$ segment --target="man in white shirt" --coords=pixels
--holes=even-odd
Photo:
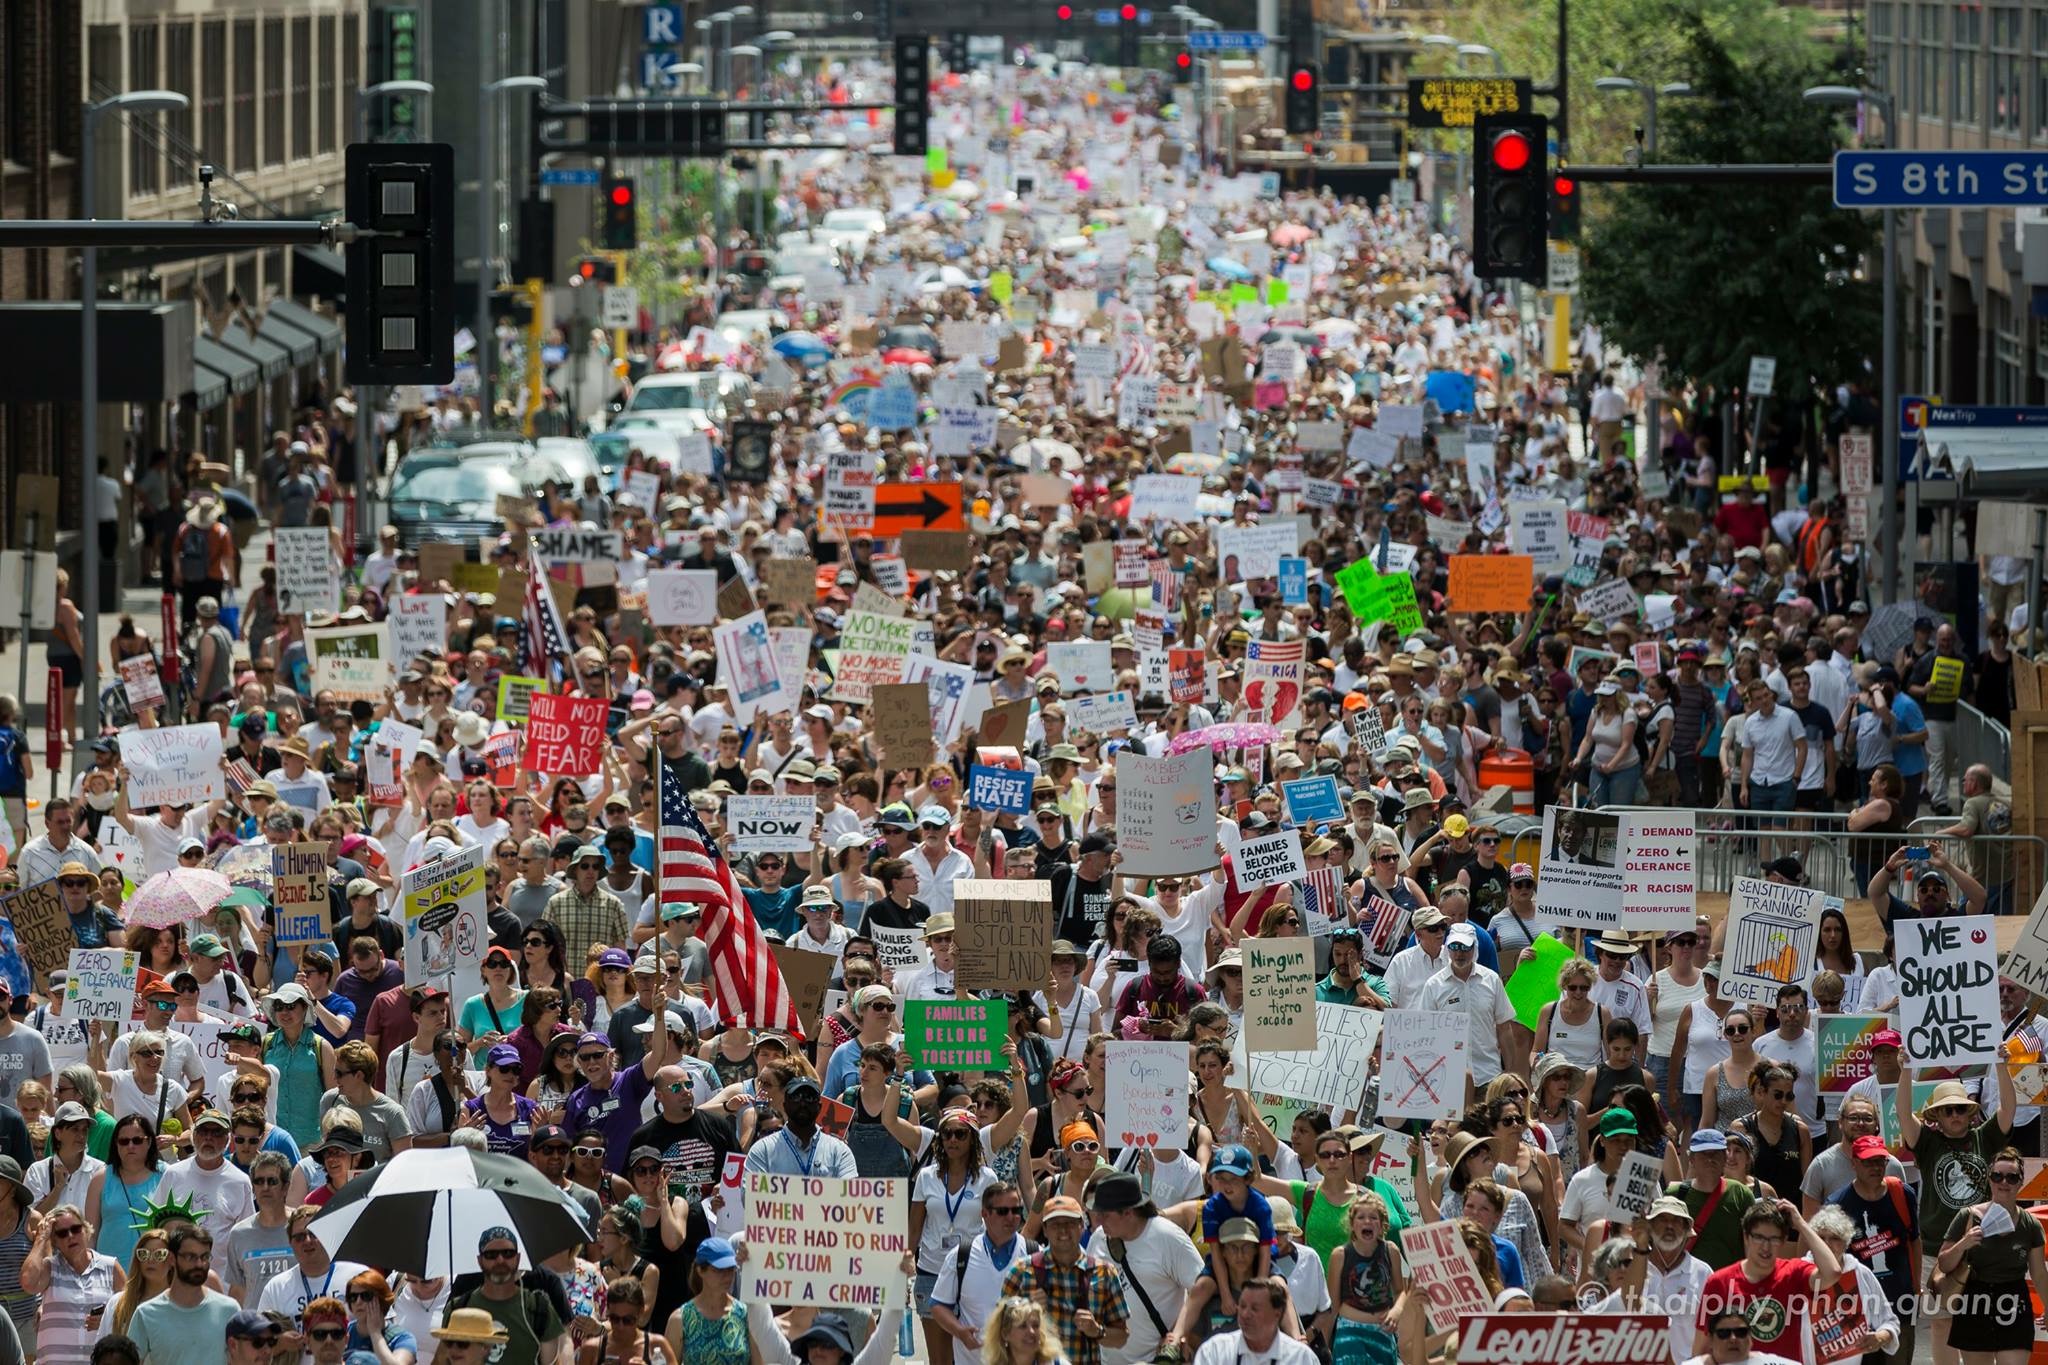
[[[226,1278],[229,1235],[236,1224],[254,1212],[253,1186],[248,1176],[225,1159],[230,1132],[229,1116],[210,1108],[193,1121],[193,1155],[166,1168],[156,1197],[159,1204],[173,1198],[188,1199],[202,1226],[214,1236],[213,1267]]]
[[[1690,1253],[1694,1222],[1683,1199],[1664,1195],[1653,1202],[1647,1222],[1647,1247],[1641,1244],[1625,1277],[1623,1289],[1614,1292],[1587,1311],[1602,1313],[1641,1311],[1670,1314],[1673,1360],[1681,1360],[1690,1354],[1699,1299],[1712,1268]],[[1632,1291],[1639,1296],[1640,1310],[1624,1304],[1624,1295]]]
[[[827,955],[837,960],[842,954],[852,932],[843,925],[834,921],[831,913],[838,907],[829,885],[821,883],[806,888],[800,906],[804,925],[786,941],[786,946],[797,950]]]
[[[1776,1005],[1780,1026],[1755,1038],[1753,1048],[1759,1057],[1793,1067],[1796,1073],[1794,1092],[1795,1112],[1812,1122],[1819,1118],[1817,1079],[1817,1034],[1807,1027],[1809,1004],[1805,987],[1795,984],[1780,987]]]
[[[1628,1018],[1636,1023],[1640,1037],[1647,1039],[1651,1032],[1651,1019],[1645,986],[1641,979],[1628,969],[1636,955],[1636,945],[1616,931],[1606,931],[1593,941],[1597,964],[1597,974],[1591,994],[1592,1001],[1606,1009],[1611,1016]]]
[[[142,847],[145,878],[178,868],[178,851],[187,839],[203,838],[212,808],[208,806],[196,809],[172,804],[160,805],[152,816],[137,816],[131,810],[129,800],[132,778],[125,764],[121,768],[121,783],[113,815],[116,823]]]
[[[933,1322],[963,1345],[968,1353],[978,1356],[982,1348],[981,1330],[1001,1299],[1004,1276],[1017,1261],[1032,1254],[1033,1245],[1021,1235],[1024,1207],[1022,1193],[1008,1182],[996,1181],[984,1186],[980,1198],[984,1233],[955,1246],[941,1262],[931,1295]]]
[[[1516,1070],[1524,1070],[1512,1026],[1517,1016],[1498,974],[1477,963],[1477,931],[1469,922],[1449,926],[1445,941],[1448,965],[1430,977],[1419,990],[1414,1009],[1466,1012],[1470,1020],[1468,1071],[1470,1084],[1476,1091],[1501,1073],[1504,1058],[1514,1063]]]
[[[904,855],[918,879],[917,898],[923,901],[934,915],[953,911],[954,882],[974,876],[972,860],[951,844],[952,817],[944,807],[932,803],[918,813],[919,841]]]
[[[1600,453],[1604,456],[1620,442],[1622,425],[1628,414],[1627,400],[1615,385],[1614,377],[1611,372],[1602,374],[1599,386],[1592,395],[1589,415],[1594,428]]]
[[[45,833],[25,843],[13,860],[19,875],[19,884],[25,887],[56,877],[60,867],[69,862],[81,862],[96,877],[103,865],[97,852],[74,833],[77,808],[71,801],[47,802],[44,808]]]
[[[1805,769],[1807,742],[1803,725],[1789,709],[1780,706],[1774,689],[1760,680],[1750,686],[1750,699],[1753,709],[1744,720],[1739,781],[1734,794],[1753,811],[1790,811],[1793,807],[1796,777]]]
[[[929,955],[928,964],[896,974],[896,991],[901,1003],[915,999],[949,1000],[954,997],[956,952],[954,915],[949,911],[930,915],[923,926],[923,941]]]
[[[1120,1275],[1129,1316],[1129,1336],[1124,1346],[1102,1350],[1102,1365],[1136,1365],[1153,1360],[1162,1342],[1170,1337],[1187,1295],[1204,1272],[1204,1258],[1184,1231],[1159,1215],[1157,1205],[1146,1197],[1138,1175],[1120,1172],[1097,1181],[1088,1200],[1097,1225],[1084,1243],[1084,1250],[1096,1259],[1115,1266]],[[1276,1230],[1283,1203],[1274,1204]]]
[[[1193,1365],[1313,1365],[1317,1358],[1307,1345],[1281,1333],[1280,1328],[1290,1296],[1284,1280],[1274,1276],[1246,1284],[1238,1295],[1239,1329],[1210,1336],[1195,1356]]]
[[[369,1267],[357,1262],[333,1260],[317,1236],[308,1231],[308,1225],[321,1210],[317,1207],[304,1206],[294,1209],[288,1219],[287,1229],[295,1264],[274,1276],[263,1288],[256,1303],[258,1311],[279,1313],[297,1323],[306,1303],[320,1297],[345,1298],[348,1283]]]
[[[858,812],[838,801],[841,775],[836,767],[829,764],[816,768],[813,776],[814,796],[820,827],[828,843],[847,835],[859,835],[863,832]]]
[[[1384,976],[1395,1008],[1417,1008],[1422,989],[1429,980],[1450,964],[1444,949],[1448,920],[1435,906],[1422,906],[1412,912],[1410,921],[1416,942],[1395,954]]]

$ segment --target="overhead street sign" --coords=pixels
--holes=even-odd
[[[2034,207],[2048,201],[2048,153],[1984,151],[1907,150],[1841,151],[1834,156],[1833,200],[1841,208],[1989,207]]]
[[[600,173],[596,168],[546,167],[540,171],[540,183],[545,186],[597,186],[600,182]]]
[[[1264,49],[1267,45],[1267,37],[1262,31],[1193,30],[1187,34],[1187,46],[1193,51],[1252,51]]]
[[[1407,122],[1411,128],[1470,128],[1478,116],[1524,113],[1531,108],[1531,83],[1528,78],[1496,77],[1411,77],[1408,82]]]

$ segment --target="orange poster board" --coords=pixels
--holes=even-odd
[[[1454,555],[1449,558],[1449,607],[1452,611],[1468,613],[1521,612],[1529,609],[1534,585],[1533,557],[1516,555]]]

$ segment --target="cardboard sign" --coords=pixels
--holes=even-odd
[[[743,577],[735,576],[718,587],[715,596],[715,620],[735,620],[749,613],[755,605],[752,589]]]
[[[1523,612],[1529,610],[1534,584],[1534,561],[1527,555],[1469,555],[1455,554],[1449,557],[1449,609],[1460,613]]]
[[[409,665],[425,655],[438,659],[447,654],[447,598],[439,593],[399,594],[389,599],[387,620],[392,646],[392,658]]]
[[[1624,1155],[1613,1188],[1612,1201],[1624,1211],[1638,1218],[1648,1218],[1650,1206],[1663,1190],[1661,1159],[1643,1152],[1632,1151]]]
[[[969,532],[913,529],[904,533],[900,542],[903,563],[909,570],[967,572],[973,565],[974,555]]]
[[[808,951],[797,947],[770,944],[770,947],[795,1007],[797,1017],[807,1034],[818,1035],[825,995],[838,965],[838,958],[832,954]]]
[[[954,883],[956,963],[955,980],[959,990],[1043,990],[1051,977],[1052,906],[1050,882],[970,879]]]
[[[1155,759],[1124,748],[1115,757],[1119,791],[1119,847],[1123,857],[1120,869],[1124,876],[1154,877],[1207,871],[1217,866],[1217,811],[1212,756],[1206,747],[1178,755]]]
[[[535,677],[507,674],[500,677],[497,695],[496,712],[499,719],[515,724],[525,724],[530,716],[534,698],[547,690],[546,680]]]
[[[968,804],[971,808],[1022,816],[1029,810],[1033,777],[1031,773],[1014,769],[977,764],[971,766],[969,774]]]
[[[1552,805],[1545,810],[1536,905],[1539,915],[1561,925],[1599,929],[1620,927],[1622,903],[1622,875],[1619,865],[1619,816],[1602,811]],[[1686,927],[1693,923],[1688,901]]]
[[[905,1180],[787,1176],[752,1172],[746,1177],[746,1238],[750,1256],[741,1267],[735,1292],[744,1301],[826,1309],[856,1309],[872,1314],[906,1297],[907,1287],[897,1265],[911,1247]]]
[[[134,1009],[139,965],[138,954],[120,949],[73,949],[69,956],[63,1011],[69,1018],[90,1022],[126,1023]]]
[[[452,590],[466,595],[503,594],[503,571],[493,564],[464,561],[451,565],[447,580]],[[515,601],[524,601],[524,576],[522,573],[519,593],[513,596],[498,595],[494,600],[509,604]]]
[[[130,771],[129,802],[134,809],[150,809],[167,803],[183,806],[201,805],[224,796],[224,780],[220,766],[223,744],[219,725],[208,723],[129,731],[121,736],[121,757]]]
[[[1433,1119],[1455,1117],[1463,1112],[1469,1063],[1467,1052],[1471,1024],[1466,1014],[1454,1011],[1407,1010],[1397,1009],[1386,1012],[1384,1057],[1393,1060],[1384,1062],[1378,1116],[1382,1122],[1390,1118]]]
[[[1007,1071],[1008,1063],[1002,1054],[1008,1023],[1007,1000],[912,1000],[904,1002],[904,1045],[912,1068],[937,1072]]]
[[[763,596],[769,606],[809,609],[815,605],[817,594],[815,561],[809,555],[790,559],[771,557],[762,567]]]
[[[12,923],[17,947],[33,971],[38,993],[49,994],[49,972],[67,969],[70,954],[76,946],[76,938],[56,880],[52,878],[17,891],[0,899],[0,911]]]
[[[652,569],[646,575],[646,609],[648,622],[656,627],[702,625],[714,624],[717,619],[719,590],[716,570],[668,569]]]
[[[1688,930],[1696,924],[1697,879],[1696,874],[1697,832],[1692,812],[1674,811],[1667,814],[1623,814],[1619,823],[1621,870],[1620,927],[1630,931]]]
[[[271,846],[274,903],[277,926],[274,936],[280,944],[317,942],[331,938],[327,850],[325,843],[297,843]]]
[[[465,560],[465,549],[462,545],[445,541],[427,541],[418,546],[417,554],[419,580],[424,586],[433,587],[445,583],[453,587],[453,568]]]
[[[870,718],[875,739],[889,765],[898,768],[921,767],[934,761],[936,749],[930,718],[930,690],[926,682],[902,683],[892,682],[871,684]]]
[[[1999,1061],[2002,1035],[1994,916],[1976,915],[1896,921],[1894,928],[1901,1020],[1906,1053],[1917,1066],[1936,1069]]]
[[[1105,1047],[1106,1125],[1105,1145],[1123,1149],[1170,1150],[1184,1148],[1188,1142],[1190,1080],[1186,1043],[1167,1041],[1111,1041]]]
[[[977,744],[992,747],[1017,747],[1021,745],[1028,726],[1032,705],[1030,699],[1021,699],[1016,701],[990,705],[982,713],[975,725]]]
[[[714,648],[718,661],[718,679],[724,683],[736,725],[750,726],[756,713],[775,714],[793,710],[793,700],[798,694],[785,686],[763,611],[752,610],[714,629]]]
[[[1401,1248],[1408,1265],[1410,1285],[1422,1295],[1430,1334],[1454,1331],[1460,1319],[1487,1311],[1491,1306],[1491,1297],[1486,1291],[1454,1220],[1409,1227],[1402,1232]],[[1659,1318],[1665,1325],[1659,1335],[1665,1359],[1669,1355],[1668,1316]],[[1604,1341],[1601,1358],[1606,1359]]]
[[[1300,830],[1289,829],[1240,842],[1233,856],[1233,875],[1239,892],[1249,892],[1265,886],[1296,881],[1307,875]]]
[[[279,614],[304,616],[335,612],[338,608],[340,593],[339,577],[333,554],[331,532],[328,527],[311,526],[305,527],[276,527],[273,535]]]
[[[358,626],[306,631],[314,691],[333,691],[339,701],[380,701],[396,680],[396,670],[387,652],[389,642],[386,629],[382,622]]]
[[[1374,1009],[1319,1001],[1315,1003],[1316,1037],[1314,1048],[1294,1051],[1246,1052],[1242,1033],[1233,1048],[1246,1089],[1256,1095],[1273,1095],[1304,1101],[1312,1107],[1328,1109],[1335,1116],[1355,1111],[1363,1097],[1372,1058],[1382,1033],[1384,1014]]]
[[[1736,877],[1731,891],[1719,994],[1722,999],[1775,1006],[1778,988],[1787,983],[1805,983],[1811,976],[1820,915],[1826,898],[1820,889],[1777,884],[1753,878]]]
[[[1317,1033],[1314,992],[1313,941],[1305,937],[1276,939],[1248,938],[1243,940],[1244,1004],[1242,1030],[1248,1052],[1312,1050],[1316,1047]]]
[[[734,840],[733,847],[743,853],[809,853],[813,844],[813,831],[817,815],[815,797],[808,795],[735,795],[726,800],[726,825]]]
[[[528,771],[540,774],[586,776],[600,772],[609,704],[602,698],[565,697],[541,693],[530,697],[525,763]]]
[[[165,699],[154,657],[146,654],[120,660],[119,667],[126,699],[132,710],[161,706]]]

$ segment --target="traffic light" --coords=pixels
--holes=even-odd
[[[1056,24],[1056,37],[1063,39],[1068,38],[1072,35],[1075,11],[1071,4],[1062,3],[1056,6],[1054,13]]]
[[[449,144],[348,144],[345,165],[345,208],[349,224],[370,234],[346,245],[346,378],[353,384],[444,384],[452,381],[454,369],[453,153]]]
[[[1191,84],[1193,79],[1195,58],[1188,49],[1180,49],[1174,54],[1173,69],[1173,79],[1175,84]]]
[[[1548,234],[1551,239],[1566,242],[1576,242],[1579,236],[1581,203],[1578,184],[1565,170],[1559,169],[1551,175],[1548,215]]]
[[[906,34],[893,38],[895,93],[896,99],[892,150],[895,155],[924,157],[928,148],[928,123],[930,110],[929,61],[929,40],[926,34]]]
[[[626,177],[608,177],[602,185],[602,226],[600,241],[604,249],[616,251],[633,250],[637,244],[637,204],[634,179]]]
[[[946,41],[946,58],[949,72],[958,75],[967,75],[971,69],[968,50],[968,35],[965,31],[955,30],[948,33]]]
[[[1318,131],[1320,123],[1319,70],[1315,63],[1297,63],[1291,70],[1283,96],[1285,132],[1290,135],[1312,134]]]
[[[573,263],[571,285],[611,285],[617,282],[616,266],[611,260],[599,257],[580,257]]]
[[[1140,65],[1139,46],[1139,7],[1134,3],[1123,3],[1118,12],[1118,66],[1125,68],[1135,68]]]
[[[1478,117],[1474,123],[1473,192],[1474,253],[1476,274],[1487,279],[1515,278],[1541,285],[1547,281],[1546,229],[1551,186],[1547,162],[1547,117],[1520,113]]]

